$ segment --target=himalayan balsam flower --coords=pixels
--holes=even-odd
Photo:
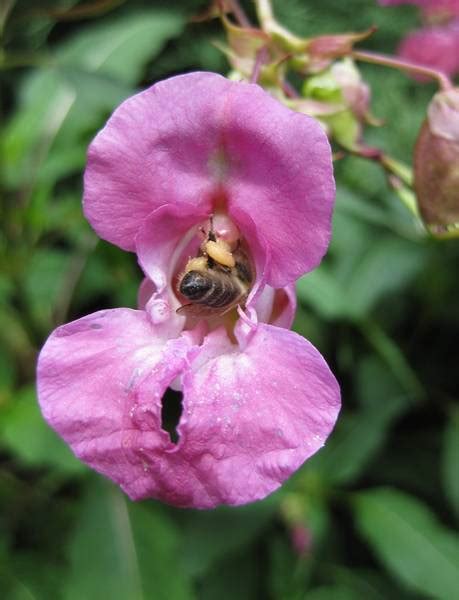
[[[222,504],[238,505],[266,497],[323,445],[335,423],[340,403],[338,384],[321,355],[307,340],[288,330],[294,314],[293,282],[319,264],[329,242],[334,190],[330,149],[325,135],[316,121],[285,108],[256,85],[237,83],[211,73],[196,73],[170,78],[129,99],[116,110],[90,147],[85,180],[84,213],[100,236],[126,250],[135,251],[146,276],[139,293],[140,310],[123,309],[103,310],[58,328],[51,335],[40,354],[38,368],[39,399],[44,416],[80,459],[117,483],[133,500],[154,497],[177,506],[207,508]],[[193,319],[175,311],[183,302],[176,290],[178,278],[189,256],[195,256],[212,216],[215,233],[245,246],[256,276],[244,309],[208,319]],[[169,387],[182,393],[182,411],[175,441],[162,426],[163,401]]]
[[[402,58],[421,65],[437,69],[448,75],[454,75],[459,73],[459,0],[380,0],[380,4],[385,5],[413,4],[419,6],[426,26],[410,33],[403,39],[397,51]],[[417,79],[425,80],[423,77],[416,76]]]

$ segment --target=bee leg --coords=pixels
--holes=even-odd
[[[216,236],[214,232],[213,220],[213,216],[212,214],[209,218],[210,226],[208,236],[208,241],[212,241],[216,242]]]
[[[192,307],[194,305],[191,303],[187,303],[189,304],[182,305],[176,309],[176,313],[179,314],[186,313],[186,309],[187,311],[188,307]]]

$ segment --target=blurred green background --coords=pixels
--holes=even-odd
[[[157,599],[305,599],[310,600],[459,598],[459,538],[455,530],[459,514],[459,350],[459,243],[426,240],[388,186],[378,166],[350,156],[335,163],[338,192],[332,246],[321,267],[298,283],[299,308],[295,328],[322,351],[342,384],[343,412],[329,443],[280,490],[265,501],[246,507],[204,512],[174,509],[150,500],[133,505],[116,488],[78,462],[43,421],[36,404],[34,377],[36,354],[53,327],[104,307],[134,306],[141,275],[134,256],[96,238],[81,212],[82,176],[88,143],[120,101],[155,81],[174,74],[200,69],[226,72],[229,65],[211,41],[223,38],[219,22],[193,23],[191,17],[207,8],[202,1],[154,2],[110,0],[32,2],[5,0],[0,4],[2,105],[1,143],[0,336],[0,597],[4,599],[126,600]],[[415,7],[382,8],[371,0],[280,0],[274,3],[279,19],[299,35],[313,35],[378,26],[378,32],[363,45],[370,49],[392,53],[403,34],[419,24]],[[407,162],[434,86],[420,86],[402,74],[365,64],[361,69],[373,90],[372,109],[386,126],[366,131],[365,139]]]

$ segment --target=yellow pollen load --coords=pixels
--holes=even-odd
[[[210,258],[211,258],[216,262],[224,266],[231,268],[235,267],[235,260],[231,252],[230,252],[228,244],[222,241],[217,242],[210,240],[205,243],[205,251]]]
[[[193,258],[189,260],[186,266],[186,271],[196,270],[199,271],[206,270],[207,266],[207,259],[204,257],[196,257],[198,258]]]

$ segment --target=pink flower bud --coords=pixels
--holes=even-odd
[[[427,118],[423,125],[415,147],[414,166],[414,183],[421,214],[427,225],[446,226],[459,222],[459,87],[449,90],[440,92],[435,95],[428,109]]]
[[[290,538],[293,549],[297,555],[302,557],[309,553],[311,549],[313,540],[312,539],[312,533],[308,527],[301,523],[297,523],[290,531]]]
[[[346,58],[341,61],[335,62],[331,68],[331,73],[341,90],[341,92],[346,104],[351,110],[353,114],[364,121],[369,111],[370,95],[370,88],[362,79],[360,73],[351,59]]]

